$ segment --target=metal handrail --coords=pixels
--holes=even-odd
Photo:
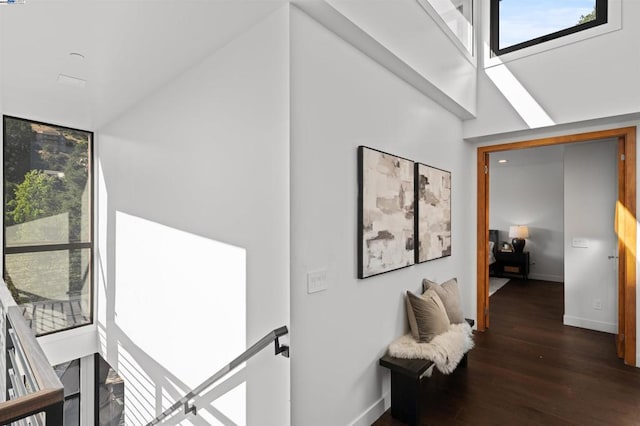
[[[4,307],[7,332],[5,337],[7,348],[6,358],[11,364],[12,369],[17,373],[16,365],[20,364],[24,370],[24,374],[30,376],[27,380],[30,389],[26,389],[22,381],[18,387],[14,387],[15,398],[4,402],[0,402],[0,424],[7,424],[40,413],[45,413],[47,423],[54,425],[61,424],[63,418],[64,390],[62,383],[49,363],[41,347],[31,329],[27,324],[19,307],[7,303],[3,303]],[[8,380],[14,380],[14,377],[7,375]],[[3,302],[6,302],[5,295],[3,295]]]
[[[146,425],[151,426],[159,423],[183,406],[186,414],[190,413],[197,414],[197,409],[194,405],[190,405],[189,401],[211,386],[220,379],[258,353],[273,341],[275,345],[275,355],[281,354],[286,357],[289,357],[289,347],[285,345],[281,345],[278,338],[289,333],[286,325],[270,332],[249,348],[243,353],[198,386],[193,389],[158,416]]]
[[[63,386],[47,359],[42,349],[12,296],[5,283],[0,278],[0,308],[3,324],[2,331],[3,343],[0,355],[3,359],[6,396],[9,400],[0,403],[0,424],[31,424],[42,425],[48,423],[54,425],[63,424],[64,392]]]

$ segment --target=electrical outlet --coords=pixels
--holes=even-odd
[[[593,308],[596,310],[602,310],[602,303],[601,299],[597,299],[597,298],[593,300]]]
[[[328,286],[327,277],[327,272],[325,269],[307,273],[307,290],[309,294],[322,291],[327,290]]]

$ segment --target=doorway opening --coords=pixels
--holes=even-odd
[[[488,264],[489,240],[489,155],[493,153],[530,148],[616,138],[618,142],[618,197],[616,211],[616,231],[618,238],[618,327],[616,342],[618,355],[627,364],[635,366],[636,360],[636,207],[636,127],[628,127],[608,130],[540,139],[482,147],[478,147],[477,170],[478,175],[477,208],[477,322],[479,331],[483,331],[490,327],[489,292],[489,269]]]

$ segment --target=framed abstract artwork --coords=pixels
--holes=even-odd
[[[414,243],[415,236],[414,227],[414,162],[397,156],[360,145],[358,152],[358,278],[365,278],[415,264]]]
[[[415,262],[419,263],[452,255],[451,254],[451,173],[443,170],[419,163],[415,163],[415,178],[416,210],[415,219],[416,239]]]

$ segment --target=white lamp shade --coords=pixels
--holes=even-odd
[[[518,225],[514,226],[510,226],[509,231],[509,238],[515,238],[524,239],[529,237],[529,233],[528,226],[524,225]]]

